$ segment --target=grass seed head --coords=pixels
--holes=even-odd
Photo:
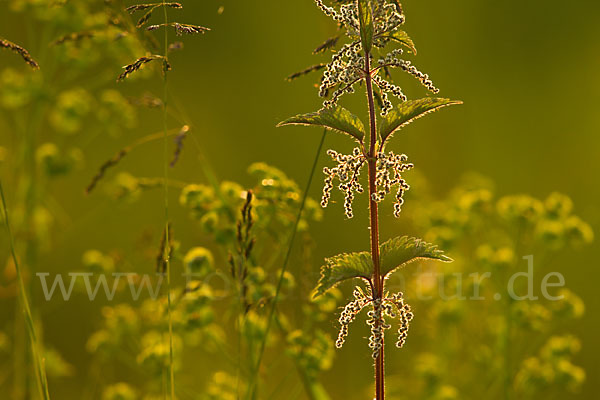
[[[0,38],[0,48],[4,48],[15,53],[20,55],[27,64],[34,69],[39,69],[39,65],[32,57],[28,51],[24,48],[16,44],[2,38]]]

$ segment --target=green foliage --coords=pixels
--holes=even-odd
[[[427,332],[471,332],[467,339],[458,334],[450,340],[441,340],[430,350],[438,354],[438,364],[448,365],[447,372],[434,385],[424,377],[414,377],[425,385],[412,394],[412,398],[429,399],[432,391],[441,384],[450,383],[462,394],[499,397],[507,393],[524,398],[538,398],[549,391],[558,393],[577,392],[585,378],[585,372],[571,360],[580,347],[578,339],[566,333],[572,328],[573,320],[583,316],[586,307],[578,295],[565,287],[550,293],[559,299],[551,301],[540,296],[538,285],[558,251],[569,252],[591,242],[594,236],[590,226],[573,213],[574,208],[571,199],[563,194],[553,193],[541,200],[529,195],[512,195],[496,197],[489,180],[471,175],[442,202],[426,196],[419,197],[415,211],[417,226],[426,231],[425,239],[441,243],[442,248],[456,255],[454,264],[441,264],[444,278],[421,289],[423,298],[431,296],[433,300],[423,302],[435,311],[426,331],[421,332],[428,341],[439,339],[439,335],[431,335]],[[510,277],[526,268],[521,256],[534,253],[534,282],[539,300],[508,301],[504,298]],[[458,352],[478,362],[457,366],[452,355]],[[516,279],[515,291],[519,296],[527,292],[526,280]],[[477,281],[470,278],[488,273],[490,278]],[[490,385],[476,382],[497,382],[497,389],[490,391]],[[469,301],[476,291],[482,297],[477,301]],[[440,298],[441,293],[459,298]],[[501,300],[493,298],[496,293],[502,293]],[[479,326],[475,331],[470,327],[475,323]]]
[[[223,371],[218,371],[211,377],[209,386],[205,393],[201,394],[200,400],[239,400],[238,391],[238,385],[235,377]]]
[[[401,30],[397,30],[392,32],[386,33],[379,35],[379,37],[392,39],[392,40],[396,41],[410,50],[416,55],[417,54],[417,50],[413,41],[410,37],[405,31]]]
[[[282,171],[263,163],[255,163],[248,168],[248,172],[254,177],[255,183],[252,189],[255,199],[253,203],[254,212],[257,216],[256,222],[258,229],[273,233],[279,232],[280,229],[291,229],[295,220],[295,213],[301,201],[300,190],[295,182],[289,179]],[[200,184],[189,184],[181,191],[180,203],[191,211],[193,218],[197,219],[203,231],[214,236],[219,244],[232,244],[235,240],[234,216],[237,215],[242,204],[245,191],[239,184],[231,182],[222,182],[217,191],[211,186]],[[308,199],[305,212],[299,226],[300,231],[306,230],[308,221],[321,219],[322,212],[314,200]]]
[[[390,239],[380,245],[381,271],[382,275],[386,277],[402,266],[420,259],[436,260],[446,262],[452,262],[451,258],[445,256],[443,251],[436,246],[414,237],[403,236]],[[359,278],[370,282],[374,267],[370,252],[356,252],[354,253],[344,253],[325,259],[326,264],[321,267],[321,276],[316,291],[315,296],[321,295],[331,288],[348,279]]]
[[[201,247],[194,247],[187,252],[183,260],[185,267],[185,272],[188,274],[193,274],[199,276],[206,276],[210,272],[214,270],[214,258],[212,254],[208,249]]]
[[[344,108],[340,106],[322,109],[317,112],[297,115],[279,123],[277,126],[294,125],[320,126],[329,129],[349,135],[361,143],[365,134],[365,129],[361,120]]]
[[[334,353],[334,349],[332,345],[332,338],[320,330],[316,330],[315,335],[308,335],[302,330],[296,330],[289,333],[287,338],[288,344],[287,350],[293,357],[297,359],[306,373],[314,377],[321,371],[329,369],[332,364]]]
[[[325,259],[326,264],[321,267],[321,276],[316,291],[315,296],[321,295],[329,289],[346,280],[356,278],[360,278],[368,281],[372,275],[373,267],[370,252],[361,252],[359,253],[344,253]]]
[[[45,143],[36,149],[36,158],[38,163],[46,176],[52,178],[68,174],[70,172],[74,169],[82,165],[84,156],[81,150],[77,148],[73,148],[66,151],[62,150],[54,143]]]
[[[554,336],[550,337],[537,356],[528,358],[523,361],[522,365],[515,378],[515,384],[518,391],[527,396],[532,396],[534,393],[546,390],[550,387],[560,387],[561,389],[576,392],[585,380],[586,376],[585,371],[571,362],[572,357],[580,351],[581,345],[580,341],[573,336],[569,335],[563,336]]]
[[[100,252],[101,251],[91,249],[85,252],[82,257],[82,263],[86,271],[89,272],[99,274],[103,273],[108,274],[112,273],[115,269],[115,264],[113,258]]]
[[[407,236],[403,236],[390,239],[380,246],[381,271],[384,276],[387,276],[399,268],[420,259],[436,260],[451,263],[452,259],[445,255],[443,251],[437,248],[438,246],[428,243],[421,239]]]
[[[422,117],[441,108],[453,105],[461,104],[463,102],[440,98],[423,98],[416,100],[411,100],[403,102],[398,105],[389,112],[387,116],[382,118],[378,128],[379,134],[384,144],[394,133],[417,119]]]
[[[53,377],[71,377],[75,374],[75,370],[74,366],[67,362],[64,358],[56,349],[50,348],[46,348],[44,352],[44,365],[46,369],[48,376]]]
[[[373,22],[373,4],[372,0],[358,0],[358,10],[360,26],[360,32],[362,47],[366,53],[370,52],[371,48],[374,31]]]
[[[24,71],[20,71],[10,68],[4,68],[0,74],[0,104],[5,108],[11,110],[17,109],[31,103],[39,95],[42,90],[42,83],[39,74],[33,74]]]
[[[59,94],[50,116],[50,120],[54,128],[58,131],[67,134],[73,134],[81,132],[84,122],[86,118],[92,110],[92,98],[87,90],[80,88],[75,88]]]
[[[102,400],[137,400],[138,398],[135,390],[127,383],[122,382],[107,386],[102,395]]]

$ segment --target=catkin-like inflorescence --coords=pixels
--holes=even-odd
[[[397,186],[397,191],[395,196],[394,211],[394,215],[397,219],[400,215],[403,199],[404,192],[410,188],[409,184],[402,178],[402,173],[415,167],[412,163],[407,163],[407,156],[403,154],[396,154],[393,152],[386,153],[381,152],[377,154],[376,181],[378,191],[372,194],[372,201],[381,202],[391,191],[393,186]]]
[[[409,324],[413,318],[413,314],[409,305],[404,302],[403,294],[401,292],[391,295],[387,293],[382,297],[374,299],[371,290],[367,289],[366,294],[358,285],[353,292],[354,300],[347,304],[339,317],[340,329],[336,343],[337,349],[342,347],[348,334],[348,325],[355,320],[357,314],[367,305],[371,305],[371,309],[368,311],[366,323],[370,326],[371,334],[369,340],[369,346],[372,351],[373,360],[377,358],[384,342],[384,334],[385,330],[390,329],[391,325],[387,323],[385,317],[399,320],[398,340],[396,344],[398,348],[402,348],[406,341]]]
[[[326,176],[324,182],[323,194],[321,202],[321,207],[326,207],[330,199],[334,177],[340,181],[338,187],[345,195],[344,207],[346,216],[349,218],[353,217],[352,203],[354,199],[354,192],[361,193],[365,191],[359,181],[361,167],[364,165],[366,158],[359,148],[354,148],[352,155],[344,155],[332,150],[328,150],[327,154],[338,163],[336,167],[330,169],[326,167],[323,171]]]
[[[391,325],[386,323],[383,313],[384,307],[383,307],[385,299],[377,298],[372,301],[373,308],[368,313],[367,323],[371,328],[371,334],[369,340],[369,346],[372,351],[372,358],[375,359],[379,356],[379,352],[383,346],[385,329],[391,328]]]
[[[352,203],[356,192],[363,194],[364,190],[359,181],[361,169],[367,159],[359,148],[354,148],[352,155],[344,155],[329,149],[327,153],[339,164],[333,168],[324,167],[323,171],[325,175],[321,206],[326,208],[330,200],[335,178],[339,180],[338,189],[344,193],[344,209],[347,217],[352,219],[353,215]],[[372,194],[372,201],[381,202],[391,191],[393,186],[397,186],[394,205],[394,217],[400,217],[404,194],[410,187],[401,174],[413,168],[413,163],[407,163],[407,156],[403,154],[387,153],[381,152],[377,154],[376,179],[377,192]]]
[[[360,56],[359,52],[361,48],[360,42],[355,42],[345,45],[333,56],[331,62],[327,64],[319,90],[320,97],[326,97],[332,88],[337,87],[330,98],[324,102],[324,107],[333,107],[343,95],[347,93],[352,93],[354,90],[353,86],[363,78],[364,74],[362,67],[364,63],[364,58]]]
[[[369,300],[360,287],[356,287],[353,293],[354,297],[354,300],[347,304],[341,314],[339,318],[339,322],[341,326],[336,343],[336,348],[341,348],[345,342],[345,338],[348,334],[348,327],[351,322],[353,322],[356,316],[369,302]]]
[[[400,87],[389,82],[379,75],[381,70],[386,71],[390,68],[399,68],[418,79],[428,90],[434,93],[439,92],[427,74],[422,73],[408,61],[400,58],[403,53],[402,49],[394,49],[379,59],[376,66],[370,71],[365,71],[365,55],[363,51],[361,41],[356,39],[360,36],[360,25],[357,1],[353,1],[342,5],[338,9],[326,5],[323,0],[315,0],[316,5],[328,16],[332,18],[345,29],[347,34],[353,41],[343,46],[333,55],[331,60],[327,65],[321,81],[319,92],[320,97],[328,97],[333,89],[331,97],[323,102],[323,106],[327,108],[334,106],[343,95],[354,92],[354,86],[370,74],[381,92],[382,104],[381,115],[385,116],[392,108],[392,104],[388,97],[389,92],[402,101],[406,101],[406,97]],[[394,34],[405,21],[402,10],[397,1],[377,0],[373,2],[373,27],[372,46],[381,50],[391,42]]]
[[[335,9],[335,8],[325,5],[322,0],[315,0],[316,3],[318,7],[322,10],[324,14],[330,17],[331,17],[337,21],[341,22],[340,16],[339,15]]]
[[[384,57],[379,58],[377,63],[379,69],[384,67],[391,68],[399,68],[413,76],[420,81],[421,84],[434,94],[439,93],[439,89],[435,86],[427,74],[425,74],[420,71],[409,61],[401,59],[399,56],[403,54],[403,49],[394,49]],[[382,86],[378,82],[378,86]],[[388,83],[383,80],[383,82]]]
[[[395,294],[389,299],[389,303],[395,306],[399,314],[399,320],[398,339],[396,345],[398,348],[402,348],[406,341],[409,325],[412,320],[414,315],[412,313],[410,305],[404,302],[403,295],[401,292]]]

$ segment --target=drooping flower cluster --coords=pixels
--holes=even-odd
[[[333,57],[331,63],[327,64],[319,90],[319,96],[323,97],[327,96],[331,88],[338,86],[330,98],[323,103],[325,107],[330,107],[336,104],[339,99],[345,94],[354,92],[353,85],[360,81],[364,76],[363,67],[365,59],[358,54],[361,48],[360,42],[353,42],[342,47]]]
[[[338,52],[333,55],[331,62],[326,65],[319,91],[320,97],[327,97],[332,89],[336,88],[329,99],[324,101],[323,106],[327,108],[334,106],[344,94],[354,92],[353,86],[370,74],[380,92],[382,117],[386,115],[392,107],[392,103],[388,98],[388,92],[403,101],[407,100],[400,87],[389,82],[378,74],[382,70],[387,71],[391,68],[399,68],[418,79],[428,90],[434,93],[439,92],[427,75],[420,71],[408,61],[399,58],[403,53],[403,49],[394,49],[386,55],[379,58],[376,66],[369,71],[365,71],[365,60],[360,38],[360,25],[357,1],[353,1],[340,6],[339,10],[324,4],[323,0],[315,0],[318,7],[327,15],[344,27],[351,42],[342,46]],[[385,0],[375,0],[373,4],[373,38],[372,45],[378,49],[382,49],[395,38],[395,33],[400,33],[399,28],[404,22],[405,18],[398,3]]]
[[[382,311],[383,307],[383,299],[377,298],[372,301],[373,309],[368,312],[368,318],[366,322],[370,327],[371,331],[371,334],[369,338],[369,347],[372,351],[372,358],[375,359],[377,358],[382,347],[383,347],[384,335],[384,330],[391,328],[391,325],[387,324]]]
[[[326,167],[322,170],[326,176],[324,183],[323,194],[321,204],[322,208],[328,205],[333,185],[333,180],[336,176],[340,182],[338,188],[345,193],[345,201],[344,203],[345,213],[348,218],[353,218],[352,202],[354,199],[354,192],[361,193],[365,191],[359,182],[360,170],[366,160],[366,158],[358,147],[353,149],[352,155],[344,155],[328,149],[327,154],[331,156],[334,160],[338,162],[338,165],[331,169]]]
[[[375,0],[373,3],[373,13],[374,31],[375,35],[393,31],[405,22],[405,18],[401,10],[397,4],[390,3],[386,0]],[[339,11],[324,4],[323,0],[315,0],[316,4],[325,14],[346,27],[348,36],[352,37],[360,35],[360,28],[359,15],[356,1],[351,1],[346,4],[341,5]],[[386,40],[380,37],[379,42]]]
[[[392,295],[390,302],[387,303],[388,307],[385,310],[386,314],[393,318],[397,317],[396,316],[390,303],[393,303],[395,307],[399,312],[399,320],[400,322],[398,332],[398,339],[396,345],[398,348],[402,348],[406,341],[409,325],[415,315],[412,313],[410,305],[404,302],[403,295],[401,292]]]
[[[390,68],[399,68],[416,78],[426,89],[435,94],[439,93],[439,90],[430,79],[428,74],[425,74],[420,71],[409,61],[398,58],[404,53],[403,49],[394,49],[384,57],[380,57],[377,62],[377,69],[386,71]],[[388,97],[388,92],[402,101],[408,100],[400,87],[389,82],[379,75],[373,75],[373,81],[380,90],[382,103],[381,110],[381,115],[385,117],[392,108],[392,104]]]
[[[391,190],[392,186],[398,186],[395,198],[394,209],[394,215],[397,219],[400,216],[401,208],[404,201],[403,196],[405,191],[411,188],[402,177],[402,173],[415,167],[412,163],[406,163],[408,157],[404,154],[397,155],[390,151],[388,154],[381,152],[377,156],[377,163],[376,186],[382,188],[377,192],[372,194],[373,200],[380,203]],[[393,177],[391,173],[393,171]]]
[[[383,298],[373,299],[371,291],[367,289],[366,294],[360,287],[356,287],[353,293],[354,300],[347,304],[340,316],[339,321],[341,326],[336,343],[337,349],[342,347],[348,334],[348,325],[353,322],[357,314],[367,305],[371,303],[372,309],[367,313],[368,317],[366,323],[370,326],[371,332],[369,340],[369,346],[372,351],[373,360],[377,358],[383,345],[385,330],[391,328],[391,325],[386,322],[385,317],[398,318],[399,322],[398,339],[396,345],[398,348],[402,348],[406,340],[410,322],[413,318],[413,314],[409,305],[405,303],[401,292],[390,296],[388,292]]]
[[[370,301],[361,288],[357,286],[353,292],[354,300],[350,302],[346,305],[339,318],[339,322],[341,326],[336,343],[336,348],[341,348],[345,342],[345,338],[348,334],[348,327],[351,322],[353,322],[356,316]]]
[[[359,181],[360,171],[367,158],[357,146],[351,155],[344,155],[329,149],[327,153],[339,164],[333,168],[324,167],[323,171],[326,176],[324,182],[323,194],[321,202],[321,207],[327,207],[334,184],[334,177],[340,181],[338,187],[345,195],[344,207],[346,216],[351,219],[353,215],[352,203],[356,192],[363,194],[364,190]],[[381,152],[377,154],[376,183],[378,191],[372,195],[374,201],[380,202],[390,193],[393,186],[398,186],[395,198],[394,209],[394,215],[397,219],[400,215],[404,192],[410,188],[406,181],[402,178],[402,173],[413,168],[413,163],[406,163],[408,157],[403,154],[398,155],[392,152],[387,153]]]

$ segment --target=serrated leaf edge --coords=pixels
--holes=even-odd
[[[380,135],[382,139],[382,143],[384,143],[393,136],[396,132],[400,130],[404,127],[410,124],[416,120],[441,109],[449,106],[456,105],[460,105],[464,103],[460,100],[456,100],[442,99],[444,100],[448,100],[449,102],[445,104],[442,104],[433,108],[423,112],[416,116],[409,119],[395,128],[385,136]]]
[[[320,126],[326,129],[349,135],[355,140],[361,144],[365,134],[365,128],[363,122],[357,117],[348,110],[342,107],[338,106],[341,109],[347,112],[352,116],[356,118],[360,125],[357,129],[362,133],[362,136],[358,136],[351,132],[346,131],[341,129],[332,127],[327,125],[319,124],[313,124],[305,122],[294,122],[293,120],[297,118],[303,117],[314,116],[318,116],[321,110],[314,112],[302,114],[298,114],[278,123],[276,126],[277,128],[290,125],[311,126]]]

